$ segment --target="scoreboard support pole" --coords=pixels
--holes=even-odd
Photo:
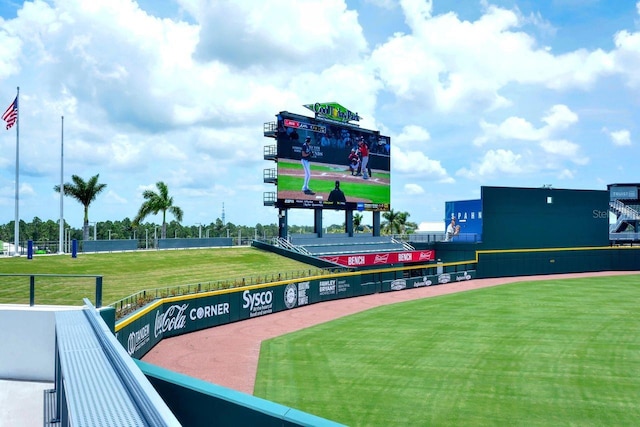
[[[380,236],[380,234],[381,230],[380,211],[373,211],[373,236]]]
[[[279,209],[278,217],[279,221],[279,237],[285,239],[289,238],[288,237],[288,209]]]
[[[349,238],[354,236],[353,221],[353,211],[351,210],[346,210],[345,213],[345,226],[346,230],[344,231],[348,234]]]
[[[316,235],[320,238],[323,237],[323,220],[322,216],[323,212],[322,209],[314,209],[314,232],[318,234]]]

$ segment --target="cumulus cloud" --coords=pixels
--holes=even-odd
[[[294,2],[287,0],[275,0],[264,2],[258,8],[255,3],[229,0],[219,0],[212,2],[200,2],[190,10],[200,24],[200,39],[195,53],[198,59],[205,62],[214,61],[224,62],[240,68],[255,66],[271,68],[277,65],[286,64],[291,67],[303,67],[319,70],[332,64],[350,62],[358,58],[359,53],[365,50],[367,46],[356,12],[347,8],[345,2],[340,0],[302,0]]]
[[[409,125],[403,127],[401,133],[394,137],[393,140],[394,147],[408,147],[406,148],[414,147],[430,140],[431,138],[430,134],[428,130],[420,126],[416,125]]]
[[[559,130],[565,129],[578,122],[578,115],[572,111],[565,105],[554,105],[541,120],[547,124],[545,131],[547,135]]]
[[[522,154],[517,154],[510,150],[499,149],[497,150],[490,150],[486,152],[481,161],[473,164],[471,168],[462,168],[456,172],[456,175],[475,180],[495,176],[499,174],[515,175],[525,172],[527,168],[522,160]]]
[[[420,195],[425,193],[424,189],[420,185],[413,183],[408,183],[410,184],[405,184],[404,188],[405,192],[409,195]]]
[[[535,141],[541,139],[541,130],[537,129],[528,121],[520,117],[509,117],[499,124],[494,124],[481,120],[480,125],[483,134],[474,139],[474,144],[480,146],[490,141],[515,139],[529,141]]]
[[[379,130],[392,137],[393,186],[401,190],[394,194],[417,194],[428,183],[453,183],[462,189],[465,178],[476,182],[495,177],[547,173],[570,181],[585,176],[585,166],[602,148],[591,129],[603,129],[602,115],[594,120],[583,100],[594,96],[606,111],[631,111],[640,82],[640,31],[611,26],[607,42],[580,47],[581,40],[573,40],[574,49],[556,43],[553,25],[565,25],[537,11],[526,16],[515,6],[509,9],[484,1],[468,6],[438,4],[438,13],[429,0],[347,2],[343,0],[266,0],[256,7],[255,2],[188,0],[169,2],[173,11],[160,18],[132,0],[106,0],[50,2],[35,0],[20,4],[13,19],[0,19],[0,94],[6,103],[13,98],[15,86],[21,85],[20,132],[23,150],[21,167],[27,180],[45,177],[31,192],[25,188],[25,207],[40,205],[39,193],[49,195],[58,173],[60,116],[65,115],[65,171],[87,177],[98,173],[112,192],[104,205],[140,196],[136,184],[168,180],[173,191],[198,207],[204,198],[236,196],[241,214],[271,215],[261,204],[264,187],[260,171],[264,168],[262,124],[284,110],[308,115],[303,103],[337,101],[362,115],[361,127]],[[0,138],[0,188],[12,188],[14,140]],[[622,121],[605,134],[614,146],[630,146],[634,126]],[[392,18],[384,25],[371,21],[371,8],[383,8]],[[366,30],[381,33],[373,49],[365,38]],[[12,194],[0,206],[11,213]],[[639,2],[626,7],[639,14]],[[521,100],[535,98],[536,102],[524,106]],[[546,111],[539,110],[540,102],[548,102]],[[245,209],[255,201],[256,209]]]
[[[392,138],[392,169],[400,173],[435,181],[442,182],[453,182],[453,180],[448,174],[440,161],[432,159],[423,152],[418,150],[418,148],[426,147],[424,143],[430,139],[429,131],[417,125],[408,125],[403,128],[401,133]]]
[[[509,140],[532,141],[539,141],[551,138],[555,135],[578,122],[578,115],[572,111],[565,105],[558,104],[551,107],[540,120],[546,125],[536,128],[532,123],[521,117],[509,117],[499,124],[494,124],[481,120],[479,125],[483,133],[474,139],[474,144],[480,146],[492,141]]]
[[[623,129],[615,131],[609,131],[605,128],[603,128],[603,132],[605,132],[610,138],[612,142],[615,146],[631,146],[631,135],[629,130]]]
[[[392,162],[392,169],[398,173],[405,174],[409,174],[417,178],[425,179],[442,182],[452,182],[452,178],[447,174],[446,169],[442,166],[440,161],[431,159],[420,152],[414,151],[410,151],[404,152],[397,149],[393,151]]]
[[[529,22],[553,31],[540,15],[523,16],[518,11],[487,4],[483,15],[475,21],[462,20],[454,12],[432,15],[432,3],[418,0],[407,0],[400,3],[412,33],[399,34],[373,51],[371,59],[386,87],[400,98],[410,100],[420,99],[426,104],[442,111],[500,108],[511,105],[501,92],[508,84],[532,84],[556,90],[589,89],[600,77],[617,73],[625,74],[631,83],[638,83],[638,40],[640,34],[621,31],[615,37],[616,51],[579,49],[556,55],[546,46],[540,46],[535,38],[520,29]]]

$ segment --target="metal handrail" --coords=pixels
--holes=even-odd
[[[102,293],[103,275],[86,275],[64,274],[31,274],[27,273],[19,274],[12,274],[0,273],[0,277],[30,277],[30,306],[35,306],[35,277],[58,277],[91,278],[95,278],[95,295],[96,301],[95,305],[97,309],[102,307]]]

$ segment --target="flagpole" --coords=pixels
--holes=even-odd
[[[19,122],[20,124],[19,117],[20,113],[19,102],[19,87],[17,87],[17,93],[16,100],[18,108],[17,107],[16,128],[16,154],[15,187],[15,208],[14,241],[14,256],[20,256],[19,243]]]
[[[59,245],[58,254],[64,254],[63,242],[64,222],[63,209],[64,187],[64,161],[63,163],[64,155],[64,116],[61,116],[61,162],[60,185],[60,211],[59,234]]]

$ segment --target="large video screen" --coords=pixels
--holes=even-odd
[[[363,129],[353,125],[332,122],[281,111],[277,116],[277,207],[282,208],[318,208],[367,211],[389,211],[390,205],[390,138],[375,131]]]

